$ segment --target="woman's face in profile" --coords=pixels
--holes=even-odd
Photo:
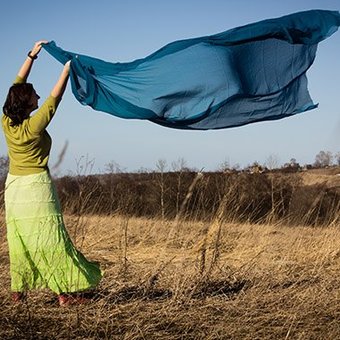
[[[38,101],[40,98],[40,96],[36,93],[37,92],[33,89],[31,97],[29,103],[31,111],[31,112],[36,109],[38,108]]]

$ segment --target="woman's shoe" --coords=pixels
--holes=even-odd
[[[22,302],[24,301],[26,296],[25,297],[25,293],[21,292],[12,292],[11,296],[12,302],[17,304]]]
[[[90,299],[86,298],[81,294],[75,293],[71,294],[67,294],[63,293],[63,294],[58,295],[58,301],[60,306],[65,306],[81,304],[89,303],[90,301]]]

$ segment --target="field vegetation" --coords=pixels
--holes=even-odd
[[[333,167],[300,171],[224,171],[204,173],[187,170],[144,172],[132,174],[114,171],[101,175],[81,175],[58,178],[56,182],[64,210],[66,226],[74,243],[89,258],[100,262],[105,275],[90,304],[59,308],[56,297],[50,291],[35,291],[30,293],[26,302],[18,305],[11,304],[8,252],[3,208],[1,215],[0,244],[0,339],[336,339],[340,338],[340,216],[340,167]]]

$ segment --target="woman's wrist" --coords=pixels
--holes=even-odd
[[[34,60],[38,58],[38,55],[37,54],[33,55],[32,54],[32,50],[30,50],[27,55],[31,60]]]

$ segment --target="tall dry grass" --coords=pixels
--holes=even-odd
[[[8,258],[4,227],[1,228],[0,270],[0,339],[335,339],[340,338],[340,280],[338,275],[340,268],[340,226],[327,227],[287,227],[283,225],[265,224],[260,225],[226,223],[217,218],[210,223],[202,222],[179,222],[156,219],[128,218],[121,216],[65,216],[66,223],[76,245],[91,259],[100,261],[105,273],[95,299],[91,304],[63,308],[59,307],[54,296],[48,291],[36,291],[29,294],[27,303],[16,305],[11,304],[9,296]],[[176,238],[168,238],[174,227],[176,231]]]
[[[198,174],[193,180],[181,204],[176,205],[177,216],[171,220],[163,218],[138,218],[120,214],[123,209],[109,216],[95,216],[96,207],[102,203],[100,194],[92,204],[93,210],[85,214],[83,208],[93,196],[91,190],[87,190],[88,181],[80,182],[79,202],[69,202],[77,205],[76,213],[64,216],[72,241],[89,258],[100,262],[105,273],[102,282],[94,294],[92,304],[60,308],[53,294],[46,290],[30,292],[27,302],[14,306],[10,300],[10,287],[9,264],[4,217],[0,215],[0,339],[335,339],[340,338],[340,280],[337,275],[340,268],[340,233],[339,216],[333,213],[328,225],[308,227],[303,225],[287,226],[284,219],[278,218],[285,205],[279,200],[275,200],[271,212],[265,220],[257,224],[237,222],[242,209],[236,204],[239,199],[235,184],[228,185],[219,192],[219,203],[212,218],[198,219],[199,209],[206,199],[198,194],[192,203],[192,194],[206,185],[204,175]],[[303,213],[306,219],[317,218],[316,205]],[[198,211],[196,215],[188,214],[187,206],[190,202],[192,211]],[[281,184],[274,178],[272,184],[273,190]],[[339,201],[334,203],[333,209],[339,209]]]

